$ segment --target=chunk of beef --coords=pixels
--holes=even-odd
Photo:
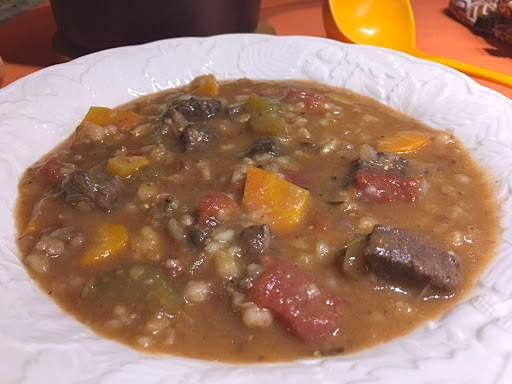
[[[273,137],[263,137],[254,142],[250,149],[249,149],[246,156],[251,156],[265,154],[269,154],[273,156],[277,156],[280,152],[280,148],[279,143],[277,139]]]
[[[369,243],[365,250],[365,254],[368,264],[376,274],[386,278],[401,280],[420,287],[429,285],[444,291],[453,291],[460,282],[459,265],[456,257],[427,240],[418,237],[405,230],[381,225],[375,225],[369,239]]]
[[[271,230],[269,226],[265,224],[263,225],[256,225],[247,227],[241,232],[240,237],[241,244],[242,256],[245,260],[250,262],[254,261],[257,257],[265,252],[269,248],[271,239]]]
[[[163,117],[163,125],[160,130],[162,134],[166,134],[171,131],[174,135],[174,136],[178,136],[179,134],[184,128],[188,124],[183,114],[178,111],[174,108],[169,108],[165,113]]]
[[[208,232],[203,230],[196,226],[189,228],[187,235],[187,238],[190,243],[194,246],[200,248],[198,247],[203,247],[208,236]]]
[[[191,124],[185,127],[181,133],[179,137],[182,146],[185,151],[193,151],[198,150],[202,148],[207,144],[217,141],[219,137],[216,131],[210,127],[204,126],[199,126]]]
[[[171,105],[174,108],[184,116],[189,119],[194,120],[207,119],[217,114],[223,110],[223,106],[220,100],[214,98],[196,97],[192,97],[190,98],[180,98],[173,101]]]
[[[389,151],[378,152],[368,145],[366,144],[362,146],[359,159],[353,162],[351,169],[347,178],[346,186],[352,184],[359,172],[374,173],[380,173],[389,174],[401,178],[406,177],[409,166],[409,161]]]
[[[98,171],[76,170],[69,174],[62,180],[61,187],[66,196],[66,202],[71,203],[76,203],[85,201],[104,210],[109,211],[114,208],[121,193],[124,189],[124,185],[120,178],[116,175],[111,175]]]

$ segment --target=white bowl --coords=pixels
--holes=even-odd
[[[512,233],[512,102],[501,95],[479,85],[466,76],[448,68],[392,51],[373,47],[348,45],[329,40],[309,37],[280,37],[257,35],[225,35],[211,38],[182,38],[105,51],[42,70],[0,90],[0,232],[0,374],[2,383],[244,383],[403,383],[512,383]],[[18,179],[26,168],[71,134],[91,105],[114,107],[142,95],[188,83],[196,76],[213,72],[220,80],[247,77],[255,79],[309,79],[351,89],[379,100],[434,127],[455,133],[472,151],[475,157],[501,181],[496,189],[502,215],[502,234],[497,256],[480,281],[461,303],[439,320],[430,322],[411,334],[358,354],[275,364],[249,365],[232,365],[206,362],[176,357],[146,355],[109,340],[102,339],[72,317],[65,314],[31,279],[18,259],[14,215]]]

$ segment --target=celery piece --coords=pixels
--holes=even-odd
[[[280,111],[284,111],[285,107],[281,105],[270,100],[264,98],[253,93],[249,97],[246,102],[244,106],[245,110],[249,112],[259,112],[265,110]]]
[[[249,121],[249,126],[250,130],[259,135],[263,136],[267,136],[278,135],[286,130],[286,123],[282,115],[278,112],[273,111],[269,110],[263,110],[253,114]]]
[[[121,300],[133,304],[137,309],[142,310],[146,309],[156,311],[162,310],[171,315],[176,314],[183,304],[184,300],[181,294],[178,292],[170,278],[162,271],[146,263],[140,262],[133,262],[133,263],[122,265],[99,275],[83,290],[82,297],[87,299],[104,300]]]

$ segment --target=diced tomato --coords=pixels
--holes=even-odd
[[[339,327],[338,307],[340,299],[336,296],[328,295],[320,290],[320,286],[314,274],[288,261],[280,260],[270,265],[260,276],[247,296],[247,300],[253,302],[257,305],[268,309],[276,316],[295,334],[304,340],[308,340],[334,333]]]
[[[296,103],[302,101],[304,104],[306,109],[311,111],[323,109],[327,102],[325,98],[315,93],[309,91],[297,89],[291,89],[288,90],[287,94],[283,97],[282,101],[290,103]]]
[[[288,172],[283,172],[283,174],[286,180],[291,183],[300,187],[306,189],[308,188],[310,184],[309,180],[295,172],[287,171]]]
[[[62,163],[54,158],[50,158],[42,165],[41,170],[45,178],[45,184],[48,186],[52,186],[62,179],[62,175],[60,171],[62,167]]]
[[[222,193],[210,193],[200,198],[199,203],[199,223],[203,225],[216,226],[220,221],[224,221],[230,218],[233,213],[237,210],[238,204],[228,196]]]
[[[424,181],[420,179],[402,179],[392,175],[377,173],[359,172],[355,179],[355,189],[371,201],[380,203],[393,202],[414,202],[420,198],[424,184]]]

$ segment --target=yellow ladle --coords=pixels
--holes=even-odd
[[[415,38],[415,24],[411,6],[409,0],[324,0],[323,14],[325,30],[329,38],[352,43],[378,46],[392,49],[406,53],[419,58],[433,61],[453,68],[471,76],[512,87],[512,76],[507,75],[489,70],[473,65],[446,58],[439,57],[422,52],[416,47]]]

